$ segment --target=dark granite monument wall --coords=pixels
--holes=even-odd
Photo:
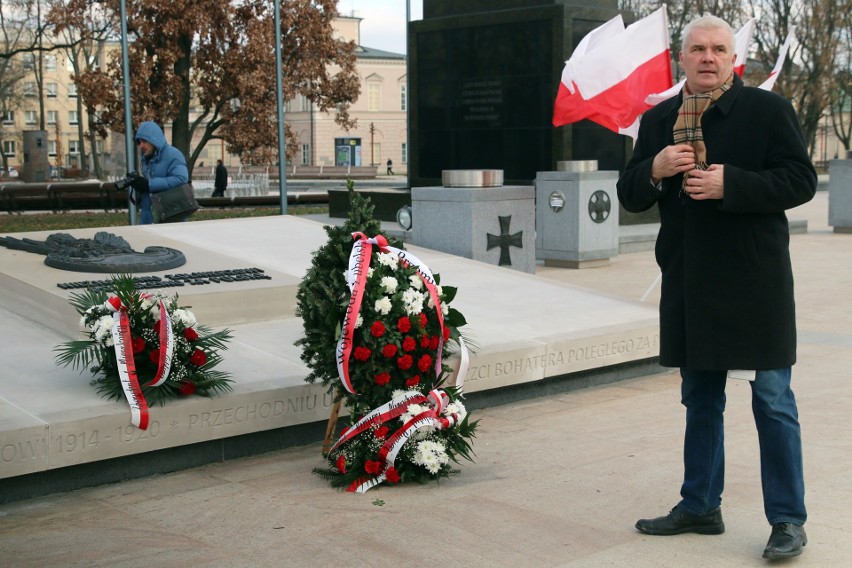
[[[506,184],[531,184],[538,171],[555,170],[557,160],[598,159],[600,169],[622,169],[628,147],[624,138],[589,122],[557,128],[551,125],[553,106],[564,63],[583,36],[616,14],[616,1],[524,0],[424,0],[424,20],[410,23],[409,36],[411,103],[410,173],[412,186],[440,185],[442,169],[502,169]]]

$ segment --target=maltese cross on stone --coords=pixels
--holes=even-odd
[[[508,233],[511,220],[511,215],[509,216],[498,216],[500,228],[500,235],[493,235],[487,232],[487,250],[500,246],[500,251],[499,266],[511,266],[510,250],[510,246],[522,248],[522,240],[523,230],[513,234]]]

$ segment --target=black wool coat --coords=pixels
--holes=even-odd
[[[681,94],[664,101],[643,115],[634,153],[617,185],[619,199],[627,211],[638,212],[658,205],[661,223],[654,254],[662,272],[660,312],[660,364],[697,370],[770,369],[792,366],[796,359],[796,333],[793,277],[789,252],[789,230],[785,211],[809,201],[815,194],[817,179],[797,117],[790,103],[777,94],[746,86],[735,76],[734,86],[703,114],[701,124],[707,150],[707,163],[724,165],[724,197],[720,200],[695,201],[681,192],[682,174],[662,180],[661,192],[650,183],[652,159],[663,147],[673,144],[673,128],[681,103]]]

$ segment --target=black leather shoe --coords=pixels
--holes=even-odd
[[[720,508],[703,515],[693,515],[684,511],[678,507],[674,507],[668,515],[651,519],[641,519],[636,524],[636,529],[643,533],[651,535],[673,535],[692,532],[700,534],[715,535],[722,534],[725,529]]]
[[[807,537],[803,526],[797,525],[790,523],[778,523],[773,525],[771,534],[763,554],[763,558],[770,559],[780,559],[792,557],[800,555],[804,546],[807,544]]]

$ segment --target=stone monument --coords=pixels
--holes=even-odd
[[[836,159],[829,162],[829,225],[834,228],[834,232],[841,233],[852,233],[852,159],[840,160]]]
[[[534,189],[527,186],[502,186],[503,172],[499,170],[450,170],[443,172],[443,186],[412,188],[413,244],[529,273],[535,273],[535,246]]]
[[[423,19],[409,24],[408,44],[410,89],[410,186],[439,186],[443,169],[491,168],[504,170],[506,184],[530,185],[538,172],[553,170],[557,161],[597,159],[602,170],[620,170],[631,152],[629,139],[588,121],[557,128],[552,125],[553,106],[564,65],[578,43],[589,32],[619,13],[616,0],[424,0]]]
[[[597,171],[597,162],[593,160],[559,162],[557,172],[539,172],[535,180],[536,194],[536,258],[544,260],[545,265],[572,268],[584,268],[608,264],[610,258],[618,254],[619,244],[619,209],[615,192],[615,187],[618,177],[618,171]]]

